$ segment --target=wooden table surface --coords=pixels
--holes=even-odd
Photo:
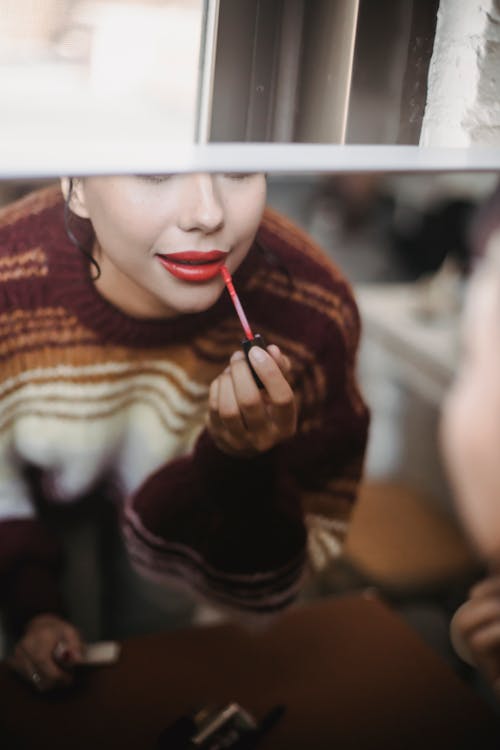
[[[0,663],[0,739],[0,748],[100,749],[153,750],[161,730],[181,714],[207,704],[237,701],[260,718],[275,704],[286,704],[286,714],[258,746],[264,750],[391,749],[499,748],[498,721],[493,712],[451,670],[390,608],[372,596],[359,594],[325,599],[292,609],[267,630],[252,634],[234,625],[219,625],[140,637],[125,641],[117,665],[86,670],[76,688],[60,695],[39,695]]]

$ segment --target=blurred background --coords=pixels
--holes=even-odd
[[[310,595],[329,594],[372,586],[391,603],[420,634],[461,675],[493,703],[489,691],[477,674],[455,656],[448,638],[449,619],[465,598],[469,588],[484,572],[458,523],[438,444],[438,431],[441,403],[456,372],[460,356],[460,318],[469,277],[482,247],[482,235],[486,222],[498,222],[500,217],[491,214],[490,202],[500,183],[498,173],[466,173],[432,174],[359,174],[300,177],[269,176],[269,203],[285,213],[308,231],[347,275],[353,285],[362,318],[362,334],[358,368],[362,389],[373,414],[364,479],[342,560],[329,570]]]
[[[21,144],[20,173],[30,172],[30,153],[68,154],[67,173],[72,173],[82,144],[89,143],[104,166],[108,144],[120,145],[125,169],[131,143],[160,137],[164,142],[253,141],[440,146],[499,146],[500,136],[500,12],[497,0],[183,0],[2,0],[0,19],[0,143],[4,149]],[[388,162],[386,173],[269,175],[269,203],[293,219],[316,239],[352,282],[364,322],[358,374],[373,415],[365,479],[342,560],[313,585],[307,596],[331,595],[373,585],[456,671],[487,695],[479,678],[453,655],[448,638],[448,621],[482,570],[457,523],[437,444],[437,426],[443,397],[456,370],[459,356],[459,316],[480,233],[481,212],[499,182],[497,173],[394,174]],[[0,204],[5,204],[36,186],[29,180],[0,181]]]
[[[3,0],[0,22],[0,134],[9,138],[31,137],[40,140],[77,138],[108,141],[161,136],[174,142],[253,141],[444,146],[498,145],[500,119],[498,66],[500,62],[500,11],[496,0],[326,0],[43,0]]]
[[[2,115],[0,130],[13,138],[63,139],[72,135],[81,139],[120,139],[158,134],[173,140],[193,140],[196,122],[203,12],[203,0],[3,0],[0,24],[0,96]]]
[[[373,586],[402,613],[413,628],[464,677],[478,681],[477,675],[455,657],[449,642],[448,626],[451,615],[465,598],[469,587],[483,572],[458,523],[440,455],[437,433],[441,403],[456,371],[460,354],[460,319],[464,294],[480,243],[482,217],[500,181],[496,173],[467,173],[433,174],[348,174],[268,175],[268,203],[304,228],[322,247],[352,283],[362,317],[362,334],[358,368],[361,386],[372,413],[372,419],[364,481],[342,559],[311,585],[304,598],[332,595]],[[0,185],[0,202],[5,204],[44,182],[4,181]]]

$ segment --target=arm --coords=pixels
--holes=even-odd
[[[38,519],[35,506],[31,496],[30,488],[16,459],[4,443],[0,452],[0,602],[6,613],[8,627],[18,636],[32,617],[43,612],[62,613],[62,603],[58,586],[58,576],[61,564],[61,555],[56,541]]]
[[[307,361],[297,364],[298,375],[292,378],[301,407],[298,431],[294,436],[254,455],[238,457],[222,450],[207,430],[202,433],[192,454],[179,459],[160,469],[127,504],[125,515],[125,534],[132,560],[143,573],[159,580],[178,581],[205,597],[246,613],[264,614],[281,609],[291,602],[299,590],[307,556],[307,527],[309,531],[309,554],[314,567],[322,567],[339,551],[359,479],[366,442],[368,414],[355,386],[354,369],[359,327],[355,306],[352,301],[351,327],[343,331],[337,319],[327,321],[327,328],[321,332],[322,347],[307,355]]]
[[[125,530],[132,559],[145,574],[157,579],[176,580],[210,601],[247,615],[267,615],[286,606],[296,595],[303,567],[305,551],[305,532],[300,511],[300,498],[282,468],[283,441],[295,432],[296,410],[294,395],[285,376],[289,364],[276,347],[269,347],[269,353],[260,350],[261,359],[254,366],[266,388],[259,392],[243,356],[236,351],[225,371],[212,383],[207,429],[202,432],[192,454],[169,464],[149,479],[127,506]]]
[[[125,535],[132,560],[141,572],[159,581],[178,583],[187,587],[203,598],[246,615],[268,615],[290,603],[298,591],[304,563],[306,534],[300,510],[300,499],[294,487],[289,484],[287,475],[280,471],[280,446],[250,458],[229,455],[218,448],[208,430],[203,430],[192,454],[179,459],[162,468],[147,481],[127,505],[125,513]]]
[[[455,613],[450,624],[450,638],[456,652],[461,658],[472,666],[478,667],[483,673],[495,692],[496,696],[500,699],[500,576],[492,575],[472,588],[468,599]]]
[[[10,452],[4,450],[0,457],[0,603],[5,612],[7,627],[18,640],[14,652],[9,660],[10,665],[24,678],[28,680],[38,689],[44,690],[71,682],[71,674],[57,663],[56,648],[64,648],[67,667],[80,660],[82,645],[80,637],[76,630],[62,618],[63,607],[58,585],[58,576],[61,566],[61,554],[56,541],[36,516],[35,506],[31,499],[30,489]]]

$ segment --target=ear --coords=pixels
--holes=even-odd
[[[62,177],[60,180],[62,193],[66,201],[69,199],[69,206],[72,212],[82,218],[89,218],[89,213],[86,206],[85,193],[83,180],[79,178],[72,178],[71,192],[70,189],[70,177]]]

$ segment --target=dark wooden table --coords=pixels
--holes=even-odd
[[[259,746],[264,750],[391,749],[499,748],[498,721],[493,712],[451,670],[390,608],[372,596],[348,595],[294,608],[263,633],[250,633],[234,625],[221,625],[152,635],[124,641],[121,658],[116,665],[85,671],[78,686],[67,694],[39,695],[1,664],[0,669],[0,748],[87,750],[91,749],[153,750],[160,731],[181,714],[206,704],[236,700],[260,718],[275,704],[286,704],[286,714]]]

